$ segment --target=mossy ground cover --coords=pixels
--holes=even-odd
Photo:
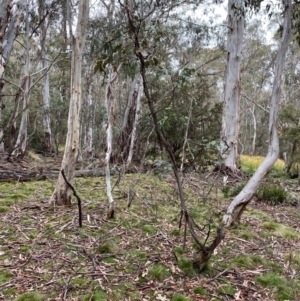
[[[47,203],[55,185],[55,181],[1,183],[0,206],[4,208],[0,213],[0,300],[137,300],[270,300],[300,300],[299,272],[300,266],[299,244],[300,232],[300,215],[297,209],[287,206],[272,206],[266,203],[252,203],[242,216],[242,223],[236,228],[226,231],[226,238],[215,252],[204,271],[200,275],[190,262],[197,251],[188,234],[186,249],[183,248],[183,229],[179,229],[179,203],[174,179],[169,175],[158,176],[151,174],[125,174],[113,192],[116,204],[115,219],[106,220],[107,201],[105,194],[105,178],[76,178],[74,185],[83,202],[83,227],[79,228],[76,202],[69,208],[54,208]],[[200,226],[197,232],[201,241],[205,241],[208,227],[203,229],[204,225],[211,224],[211,237],[207,240],[212,241],[217,226],[228,203],[228,199],[224,199],[221,189],[222,179],[213,174],[206,178],[199,174],[190,174],[183,178],[184,191],[190,213],[196,223]],[[112,182],[117,181],[117,177],[113,177]]]

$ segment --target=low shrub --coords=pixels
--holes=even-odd
[[[287,199],[288,195],[284,188],[277,186],[268,184],[264,184],[258,189],[257,193],[257,197],[258,201],[264,201],[269,203],[272,205],[276,205],[284,203]]]

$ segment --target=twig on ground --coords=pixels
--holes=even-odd
[[[77,194],[75,189],[68,180],[67,180],[63,169],[62,168],[61,172],[64,179],[67,184],[71,189],[73,191],[73,195],[77,198],[78,204],[79,221],[79,227],[82,227],[82,213],[81,200],[79,196]]]

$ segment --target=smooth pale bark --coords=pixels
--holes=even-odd
[[[42,80],[42,94],[43,112],[42,121],[43,119],[44,137],[44,150],[46,153],[50,153],[53,151],[52,144],[51,121],[50,112],[50,100],[49,79],[49,75],[48,71],[49,65],[48,56],[46,52],[46,43],[47,28],[46,19],[44,19],[45,9],[44,0],[39,0],[39,20],[43,20],[40,26],[41,31],[40,40],[41,51],[42,69],[46,71]]]
[[[185,160],[186,162],[186,155],[185,150],[188,140],[188,132],[191,120],[192,112],[193,103],[193,99],[191,99],[189,111],[188,120],[187,122],[185,134],[184,141],[182,149],[182,162],[180,167],[180,171],[183,171]]]
[[[12,49],[14,41],[18,33],[19,28],[22,21],[24,17],[23,15],[23,11],[26,1],[19,1],[18,9],[17,7],[14,12],[12,10],[14,1],[10,0],[2,0],[0,3],[0,151],[4,151],[4,144],[3,140],[4,136],[4,133],[2,125],[2,111],[5,106],[3,102],[2,95],[2,91],[4,86],[4,82],[3,78],[5,70],[6,64],[7,59]]]
[[[252,144],[251,155],[254,155],[255,153],[256,141],[257,129],[257,125],[255,113],[255,107],[254,104],[252,109],[250,109],[250,112],[253,118],[253,133]]]
[[[30,45],[29,40],[29,1],[27,1],[26,10],[26,46],[25,55],[26,59],[23,78],[25,83],[24,88],[23,102],[21,122],[20,125],[17,138],[14,149],[10,155],[21,158],[25,156],[27,148],[27,134],[28,116],[30,100],[30,87],[31,77],[29,73],[30,71],[30,60],[29,49]]]
[[[61,166],[61,170],[63,169],[67,179],[72,185],[73,181],[76,162],[79,151],[79,139],[80,117],[82,98],[82,90],[81,83],[82,77],[81,73],[82,67],[82,60],[84,45],[85,44],[87,28],[89,12],[89,0],[79,0],[79,11],[77,25],[75,34],[72,38],[72,49],[71,72],[71,93],[68,120],[68,130],[63,158]],[[52,196],[50,202],[56,205],[71,205],[71,196],[72,192],[60,173]]]
[[[225,78],[224,105],[223,110],[221,139],[223,143],[221,151],[222,164],[235,174],[237,171],[238,144],[239,124],[239,112],[240,102],[241,80],[242,48],[244,29],[244,0],[228,0],[228,25],[227,40],[227,62]]]
[[[85,136],[85,145],[88,153],[92,155],[93,145],[93,106],[92,89],[92,85],[90,81],[88,84],[87,99],[88,117],[87,122],[87,126]]]
[[[236,196],[227,209],[226,213],[223,217],[223,224],[228,227],[237,222],[239,222],[241,215],[246,206],[250,201],[262,181],[266,175],[271,169],[278,157],[279,153],[279,143],[277,130],[278,122],[278,111],[281,95],[281,85],[286,53],[291,34],[291,13],[292,7],[291,0],[284,0],[284,26],[282,38],[279,47],[276,59],[275,73],[274,75],[273,88],[270,103],[269,128],[268,126],[269,142],[268,153],[264,160],[241,192]]]
[[[107,137],[107,148],[105,160],[106,162],[106,178],[107,196],[109,204],[108,213],[108,218],[112,218],[114,215],[114,200],[112,194],[111,182],[110,177],[110,161],[113,148],[113,125],[114,121],[115,99],[113,89],[113,84],[117,78],[120,65],[118,69],[114,66],[109,66],[109,73],[106,85],[105,100],[107,115],[107,127],[106,131]]]
[[[136,138],[137,127],[139,123],[140,119],[141,102],[141,98],[143,91],[143,85],[141,75],[139,74],[136,84],[137,89],[136,102],[136,108],[133,126],[131,136],[129,152],[126,164],[128,165],[131,164],[133,156],[134,146]]]

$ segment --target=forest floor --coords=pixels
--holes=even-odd
[[[241,224],[235,228],[226,230],[226,237],[216,250],[205,270],[200,273],[192,267],[191,261],[196,250],[188,234],[185,250],[183,246],[183,229],[179,229],[179,218],[180,208],[174,178],[167,172],[153,170],[146,173],[138,173],[112,177],[113,184],[120,181],[113,190],[116,207],[114,219],[106,220],[107,203],[104,177],[76,178],[74,185],[83,202],[83,227],[78,227],[78,210],[75,198],[72,207],[65,208],[50,206],[48,201],[54,189],[56,179],[26,182],[17,181],[0,183],[0,300],[32,300],[83,300],[165,301],[234,300],[300,300],[300,208],[287,204],[272,206],[267,202],[252,202],[242,216]],[[190,173],[183,176],[184,191],[190,215],[201,228],[210,223],[211,232],[207,244],[214,238],[216,229],[230,200],[222,192],[223,179],[217,173],[206,174]],[[285,187],[298,197],[298,180],[277,178],[272,175],[266,180],[276,185]],[[207,227],[197,232],[203,243],[209,231]],[[26,160],[20,168],[33,168],[33,163]]]

